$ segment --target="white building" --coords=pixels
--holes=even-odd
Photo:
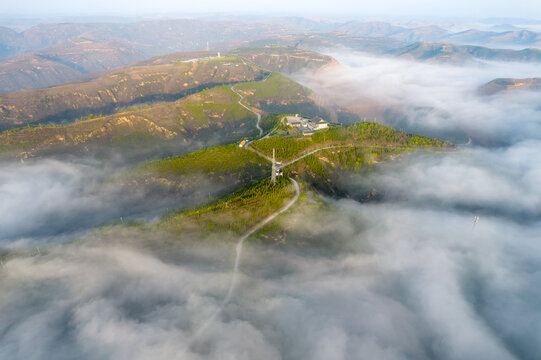
[[[285,121],[286,125],[298,128],[305,136],[311,135],[317,131],[327,129],[329,126],[328,122],[320,117],[315,117],[312,119],[301,117],[297,114],[294,116],[286,116]]]
[[[319,117],[316,117],[312,119],[311,122],[313,125],[314,130],[321,130],[326,129],[330,126],[328,126],[328,122],[323,119]]]
[[[303,125],[309,120],[302,117],[299,117],[298,114],[294,116],[287,116],[285,117],[287,125],[295,127],[303,126]]]

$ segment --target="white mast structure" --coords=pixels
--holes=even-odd
[[[273,148],[272,166],[271,180],[274,185],[276,182],[276,168],[275,153],[275,149]]]

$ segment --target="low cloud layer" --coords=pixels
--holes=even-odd
[[[362,177],[353,175],[349,178],[344,177],[342,184],[349,192],[362,198],[363,194],[374,190],[387,201],[407,202],[418,207],[445,207],[451,210],[465,210],[489,215],[506,217],[520,223],[541,221],[541,191],[539,187],[541,180],[541,141],[529,140],[506,148],[488,149],[478,147],[464,148],[452,153],[444,154],[422,154],[406,155],[399,161],[383,165],[377,171]]]
[[[280,358],[351,359],[362,357],[385,359],[525,359],[535,357],[541,349],[538,337],[541,321],[537,303],[540,293],[541,278],[536,270],[541,262],[541,249],[536,240],[540,224],[525,226],[488,216],[472,228],[472,214],[441,210],[425,210],[391,204],[363,205],[353,201],[339,201],[332,212],[322,214],[330,222],[324,225],[314,222],[318,217],[304,216],[305,227],[295,228],[291,236],[302,236],[316,228],[329,242],[329,249],[320,248],[317,256],[310,249],[286,247],[282,249],[249,243],[246,248],[238,291],[217,320],[196,342],[191,341],[195,332],[220,305],[229,285],[234,247],[232,242],[211,245],[177,244],[176,255],[168,254],[167,261],[155,253],[135,247],[137,236],[122,244],[73,245],[56,248],[40,256],[13,259],[5,262],[0,282],[5,290],[0,298],[0,357],[48,359],[54,352],[55,358],[212,359],[276,359]]]
[[[399,59],[375,57],[360,53],[330,51],[329,54],[340,60],[341,66],[329,67],[316,74],[298,74],[297,79],[313,89],[324,98],[339,105],[350,108],[362,116],[393,125],[405,130],[455,139],[456,135],[461,135],[458,139],[466,140],[468,135],[481,144],[492,145],[508,144],[532,138],[541,139],[539,93],[518,92],[501,94],[493,96],[477,96],[479,87],[496,78],[522,78],[540,76],[536,65],[509,63],[484,63],[476,65],[458,66],[421,63]]]
[[[121,173],[126,169],[118,166],[118,160],[110,163],[97,162],[89,158],[64,161],[45,159],[21,163],[2,163],[0,170],[0,245],[5,246],[25,245],[29,243],[58,242],[61,236],[66,240],[71,240],[86,230],[99,225],[138,219],[150,220],[158,217],[168,208],[177,208],[205,201],[213,191],[220,191],[226,184],[214,184],[202,175],[197,181],[198,185],[197,189],[188,193],[170,192],[164,187],[122,186],[121,181],[115,180],[115,176]]]

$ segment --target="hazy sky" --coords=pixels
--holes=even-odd
[[[405,16],[422,15],[432,15],[444,17],[510,17],[541,18],[541,5],[538,0],[455,0],[451,1],[431,0],[380,0],[376,1],[356,0],[336,0],[332,1],[310,0],[275,0],[271,2],[255,0],[235,0],[231,1],[211,0],[188,1],[184,0],[76,0],[51,0],[47,1],[37,0],[21,0],[15,2],[11,0],[0,0],[1,14],[64,14],[68,13],[87,14],[98,14],[109,13],[130,15],[141,14],[185,13],[196,12],[253,12],[276,13],[294,13],[298,15],[380,15]]]

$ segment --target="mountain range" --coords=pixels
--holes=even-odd
[[[287,17],[246,21],[221,19],[174,19],[111,23],[104,22],[80,23],[39,24],[19,32],[7,27],[0,27],[0,63],[0,93],[48,87],[92,77],[99,76],[100,72],[118,68],[154,56],[159,56],[171,53],[208,50],[225,51],[244,46],[257,46],[277,44],[318,51],[322,49],[341,46],[378,55],[402,57],[421,61],[460,62],[475,60],[512,61],[539,61],[539,49],[535,48],[541,46],[541,34],[521,29],[500,32],[471,29],[457,33],[440,26],[429,24],[407,27],[379,21],[366,22],[356,21],[343,22],[310,19],[301,17]],[[491,49],[486,47],[519,47],[523,50]]]

